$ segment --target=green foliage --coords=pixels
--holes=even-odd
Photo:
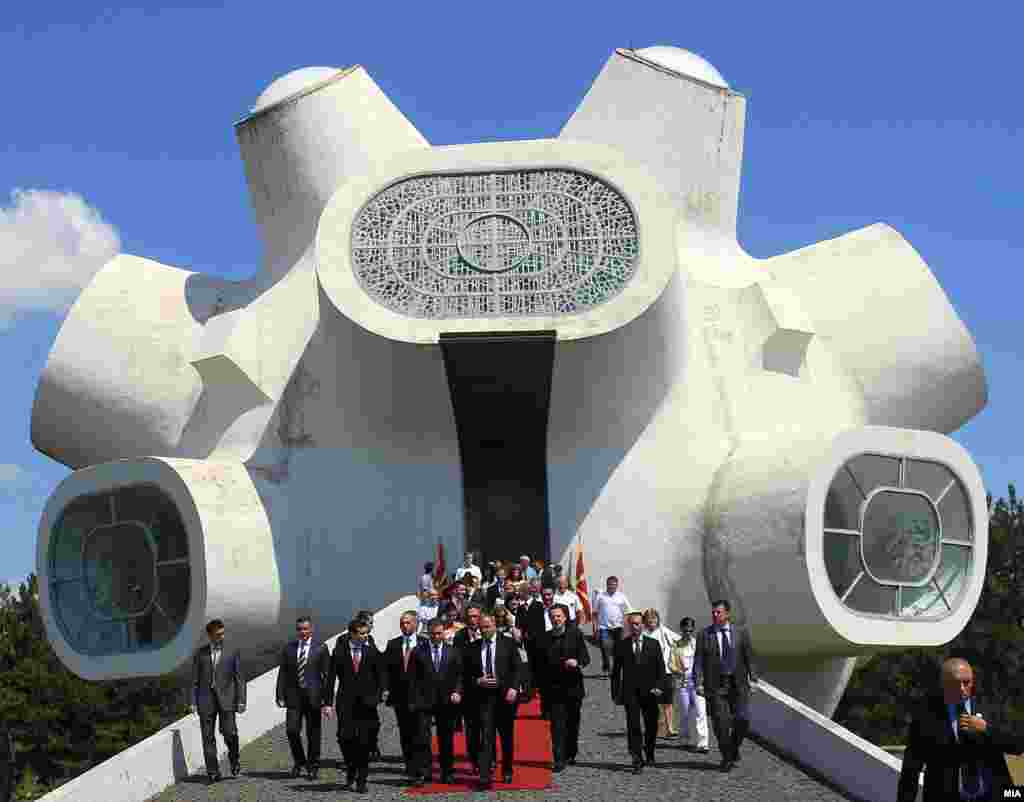
[[[15,594],[5,585],[0,585],[0,720],[8,726],[16,746],[16,763],[20,776],[15,799],[32,800],[169,724],[187,712],[182,681],[174,677],[97,683],[84,681],[67,670],[57,658],[45,636],[38,605],[38,589],[36,575],[31,575]]]
[[[994,502],[989,496],[989,546],[985,585],[975,611],[964,630],[946,646],[873,655],[856,669],[834,716],[835,721],[880,746],[904,743],[910,713],[921,698],[938,687],[940,665],[947,657],[962,657],[971,663],[975,672],[978,697],[985,709],[1009,725],[1024,722],[1024,632],[1020,624],[1024,611],[1020,594],[1024,584],[1024,507],[1012,484],[1008,487],[1008,497]]]

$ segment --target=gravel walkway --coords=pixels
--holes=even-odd
[[[749,739],[742,746],[742,762],[726,775],[717,770],[719,758],[712,735],[712,748],[708,756],[689,752],[672,739],[660,739],[657,755],[658,765],[634,777],[625,743],[624,713],[610,702],[609,682],[592,673],[600,664],[599,652],[591,646],[592,657],[581,730],[579,763],[554,776],[554,785],[550,791],[495,791],[503,800],[548,798],[560,802],[623,802],[627,800],[671,800],[675,802],[734,802],[741,799],[762,802],[840,802],[847,797]],[[317,783],[290,778],[291,759],[283,724],[241,750],[242,775],[208,787],[204,775],[191,776],[153,798],[150,802],[279,802],[347,799],[388,800],[401,799],[469,802],[488,798],[487,793],[475,792],[414,797],[402,793],[405,784],[393,711],[382,706],[381,746],[385,759],[370,765],[369,794],[362,795],[339,790],[345,776],[335,735],[335,719],[325,722],[320,777]]]

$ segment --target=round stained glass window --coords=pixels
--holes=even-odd
[[[158,648],[175,637],[184,621],[189,605],[191,582],[186,530],[174,502],[159,488],[152,485],[135,485],[73,499],[62,511],[49,541],[49,591],[56,618],[67,643],[80,652],[96,655],[112,654]]]
[[[892,617],[942,617],[953,610],[970,574],[973,551],[972,514],[967,494],[958,479],[947,466],[931,461],[863,453],[848,461],[833,478],[826,497],[824,520],[824,549],[826,569],[835,592],[844,604],[857,612]]]

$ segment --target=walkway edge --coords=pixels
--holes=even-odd
[[[812,772],[851,798],[865,802],[878,802],[895,798],[902,761],[761,679],[756,690],[752,690],[750,701],[751,729],[753,734],[786,759]]]
[[[202,743],[198,716],[189,715],[174,722],[151,736],[92,768],[40,798],[42,802],[143,802],[203,767]],[[285,722],[285,711],[277,707],[275,696],[278,669],[274,668],[247,683],[247,712],[236,717],[241,748]],[[379,632],[390,633],[399,631],[399,617],[404,610],[417,608],[418,599],[411,595],[398,600],[374,614],[374,626]],[[218,734],[219,755],[222,761],[226,756],[226,749]],[[333,647],[337,634],[326,642]]]

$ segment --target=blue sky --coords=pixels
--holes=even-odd
[[[20,579],[34,569],[36,530],[43,503],[68,470],[33,451],[29,441],[30,409],[38,377],[67,305],[105,252],[118,249],[193,270],[240,280],[253,274],[261,253],[232,127],[271,80],[300,66],[361,64],[432,144],[555,137],[614,48],[669,44],[688,48],[706,57],[748,101],[739,237],[746,250],[759,257],[775,255],[882,220],[898,229],[924,257],[976,340],[989,379],[990,405],[955,436],[972,453],[992,494],[1005,495],[1008,481],[1024,482],[1016,409],[1022,392],[1022,179],[1019,33],[1023,14],[1014,3],[976,3],[969,7],[885,2],[720,4],[551,2],[402,4],[328,3],[170,3],[122,6],[81,0],[15,5],[0,18],[0,74],[5,76],[0,151],[0,361],[6,377],[0,399],[0,579]]]

